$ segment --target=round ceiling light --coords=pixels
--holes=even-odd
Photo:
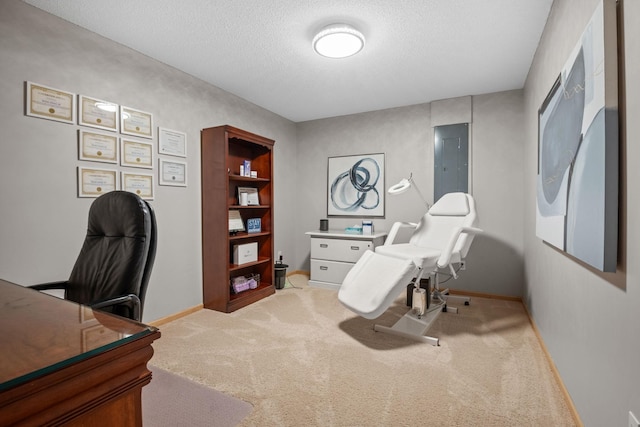
[[[364,47],[365,41],[363,34],[351,26],[344,24],[333,24],[322,29],[314,38],[312,43],[315,51],[320,55],[331,58],[344,58],[356,54]]]

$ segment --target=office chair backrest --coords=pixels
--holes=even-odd
[[[155,215],[149,204],[135,194],[125,191],[112,191],[101,196],[92,203],[89,213],[87,234],[82,248],[70,276],[65,298],[83,304],[91,304],[101,300],[123,295],[134,294],[140,298],[142,311],[145,295],[155,256],[156,238]],[[127,306],[117,306],[107,311],[126,317],[132,317]]]
[[[429,210],[423,217],[410,239],[410,243],[417,246],[439,249],[446,246],[450,239],[453,229],[457,227],[476,227],[477,217],[474,200],[470,195],[460,192],[444,194]],[[469,234],[463,234],[456,245],[453,252],[460,254],[461,258],[465,258],[469,250],[474,236]]]

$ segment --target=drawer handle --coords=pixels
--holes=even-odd
[[[320,266],[320,270],[326,270],[324,271],[328,270],[328,267],[327,266]]]
[[[351,248],[350,246],[351,250],[358,250],[361,248],[358,246],[351,246]]]
[[[320,247],[323,248],[327,248],[328,246],[328,244],[320,244]]]

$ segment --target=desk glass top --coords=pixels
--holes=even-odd
[[[129,342],[156,332],[155,328],[117,316],[102,312],[0,279],[0,391],[6,390],[69,365],[107,351]]]

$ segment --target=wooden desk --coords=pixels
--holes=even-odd
[[[142,426],[141,399],[141,388],[151,381],[151,374],[146,365],[153,354],[151,343],[161,336],[156,328],[98,311],[5,281],[0,279],[0,426],[10,425],[131,426]]]

